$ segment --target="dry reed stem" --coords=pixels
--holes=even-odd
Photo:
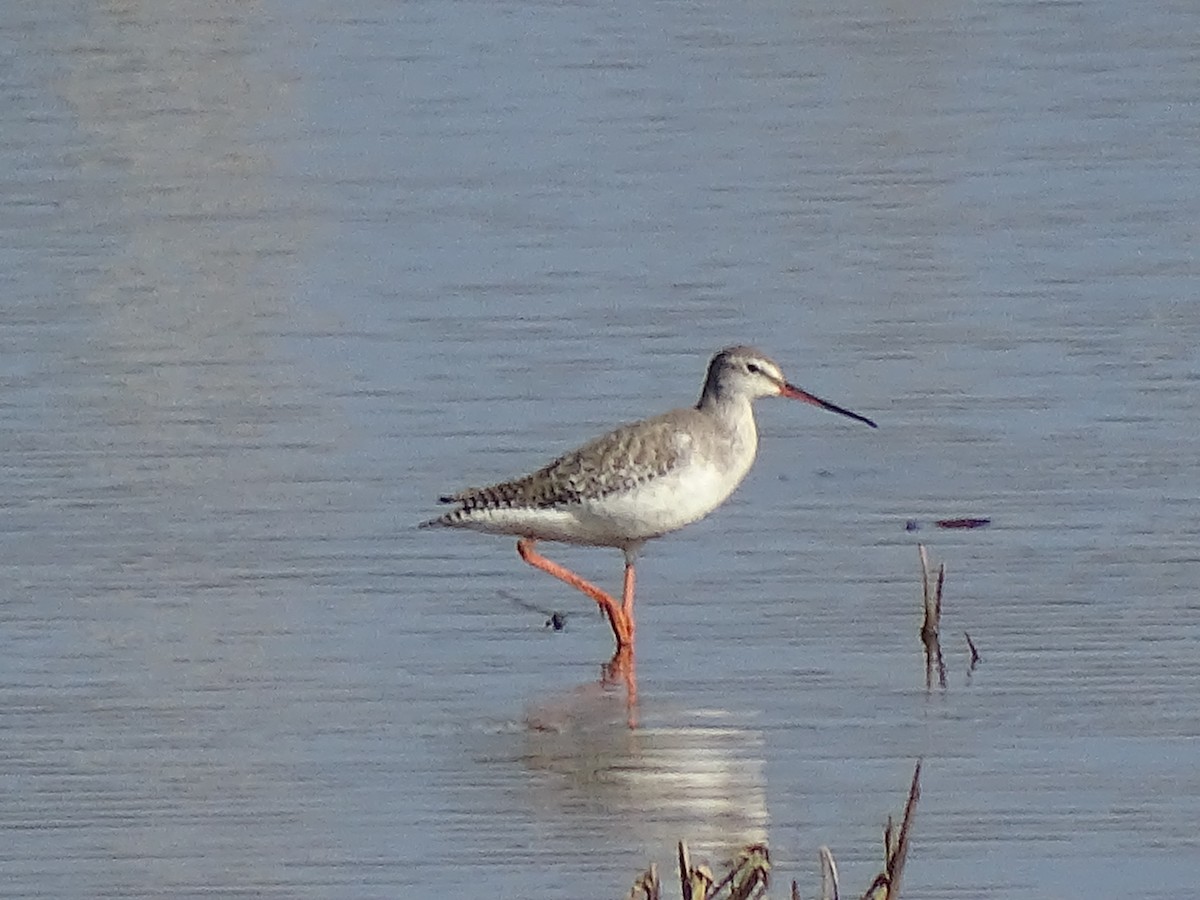
[[[899,900],[902,875],[909,847],[909,837],[920,792],[919,782],[922,762],[918,760],[915,767],[909,793],[900,827],[897,832],[890,815],[884,833],[884,871],[878,874],[863,896],[861,900]]]
[[[661,887],[656,864],[652,863],[649,868],[636,879],[628,895],[628,900],[661,900]]]
[[[910,844],[910,835],[917,804],[920,798],[920,777],[922,761],[918,760],[915,766],[908,796],[899,832],[887,856],[887,870],[889,878],[889,887],[888,896],[889,900],[898,900],[903,871],[905,865]]]
[[[767,846],[761,842],[744,847],[720,881],[715,883],[711,869],[706,865],[693,866],[686,842],[681,840],[678,845],[678,856],[680,876],[680,894],[683,900],[762,900],[769,886],[771,865]]]
[[[769,885],[771,866],[767,845],[761,843],[749,845],[743,849],[719,883],[714,883],[712,872],[707,865],[693,866],[686,842],[680,840],[678,847],[681,897],[685,900],[763,900]],[[902,818],[898,829],[890,815],[884,830],[884,867],[862,896],[862,900],[899,900],[902,877],[910,845],[910,836],[920,795],[920,779],[922,761],[918,760],[915,766]],[[838,872],[835,860],[828,847],[819,848],[822,877],[821,900],[839,900]],[[656,866],[652,865],[635,881],[627,900],[661,900],[661,889]],[[790,894],[791,900],[801,900],[798,885],[793,879]]]
[[[821,894],[822,900],[839,900],[839,877],[836,862],[830,849],[826,846],[821,846],[819,850],[819,856],[821,867]]]
[[[690,854],[685,840],[678,843],[678,852],[681,895],[684,900],[706,900],[713,882],[711,870],[707,865],[693,867],[690,860]]]
[[[728,900],[756,900],[764,896],[769,886],[771,865],[767,846],[763,842],[745,847],[730,872],[710,893],[710,897],[716,898],[721,890],[727,883],[729,887]]]

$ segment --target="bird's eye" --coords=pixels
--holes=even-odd
[[[763,374],[762,370],[757,364],[753,363],[747,363],[747,369],[748,373],[758,375]]]

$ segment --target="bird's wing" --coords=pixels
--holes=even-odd
[[[618,428],[562,456],[530,475],[485,487],[471,488],[439,498],[441,502],[459,504],[464,510],[518,506],[536,508],[546,508],[573,504],[627,490],[670,471],[683,462],[691,451],[691,440],[681,421],[681,416],[695,410],[679,410],[658,417]]]

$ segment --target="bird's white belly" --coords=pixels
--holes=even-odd
[[[715,466],[700,464],[652,479],[630,490],[583,502],[575,515],[583,529],[606,536],[604,543],[638,542],[677,530],[706,516],[727,499],[742,479],[744,472],[722,471]]]

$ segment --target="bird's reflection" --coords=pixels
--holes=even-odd
[[[634,648],[630,646],[617,647],[611,660],[601,667],[601,684],[624,688],[627,727],[631,729],[636,728],[638,724],[637,703],[638,699]]]
[[[766,840],[768,818],[763,777],[762,733],[736,724],[737,715],[723,710],[692,711],[642,708],[643,726],[626,728],[630,708],[627,685],[600,682],[544,702],[527,712],[524,763],[537,777],[529,780],[535,804],[567,831],[577,830],[594,843],[599,835],[609,834],[614,843],[636,843],[667,858],[678,839],[685,838],[698,854],[719,861],[747,844]],[[632,657],[610,661],[612,676],[633,681]]]

